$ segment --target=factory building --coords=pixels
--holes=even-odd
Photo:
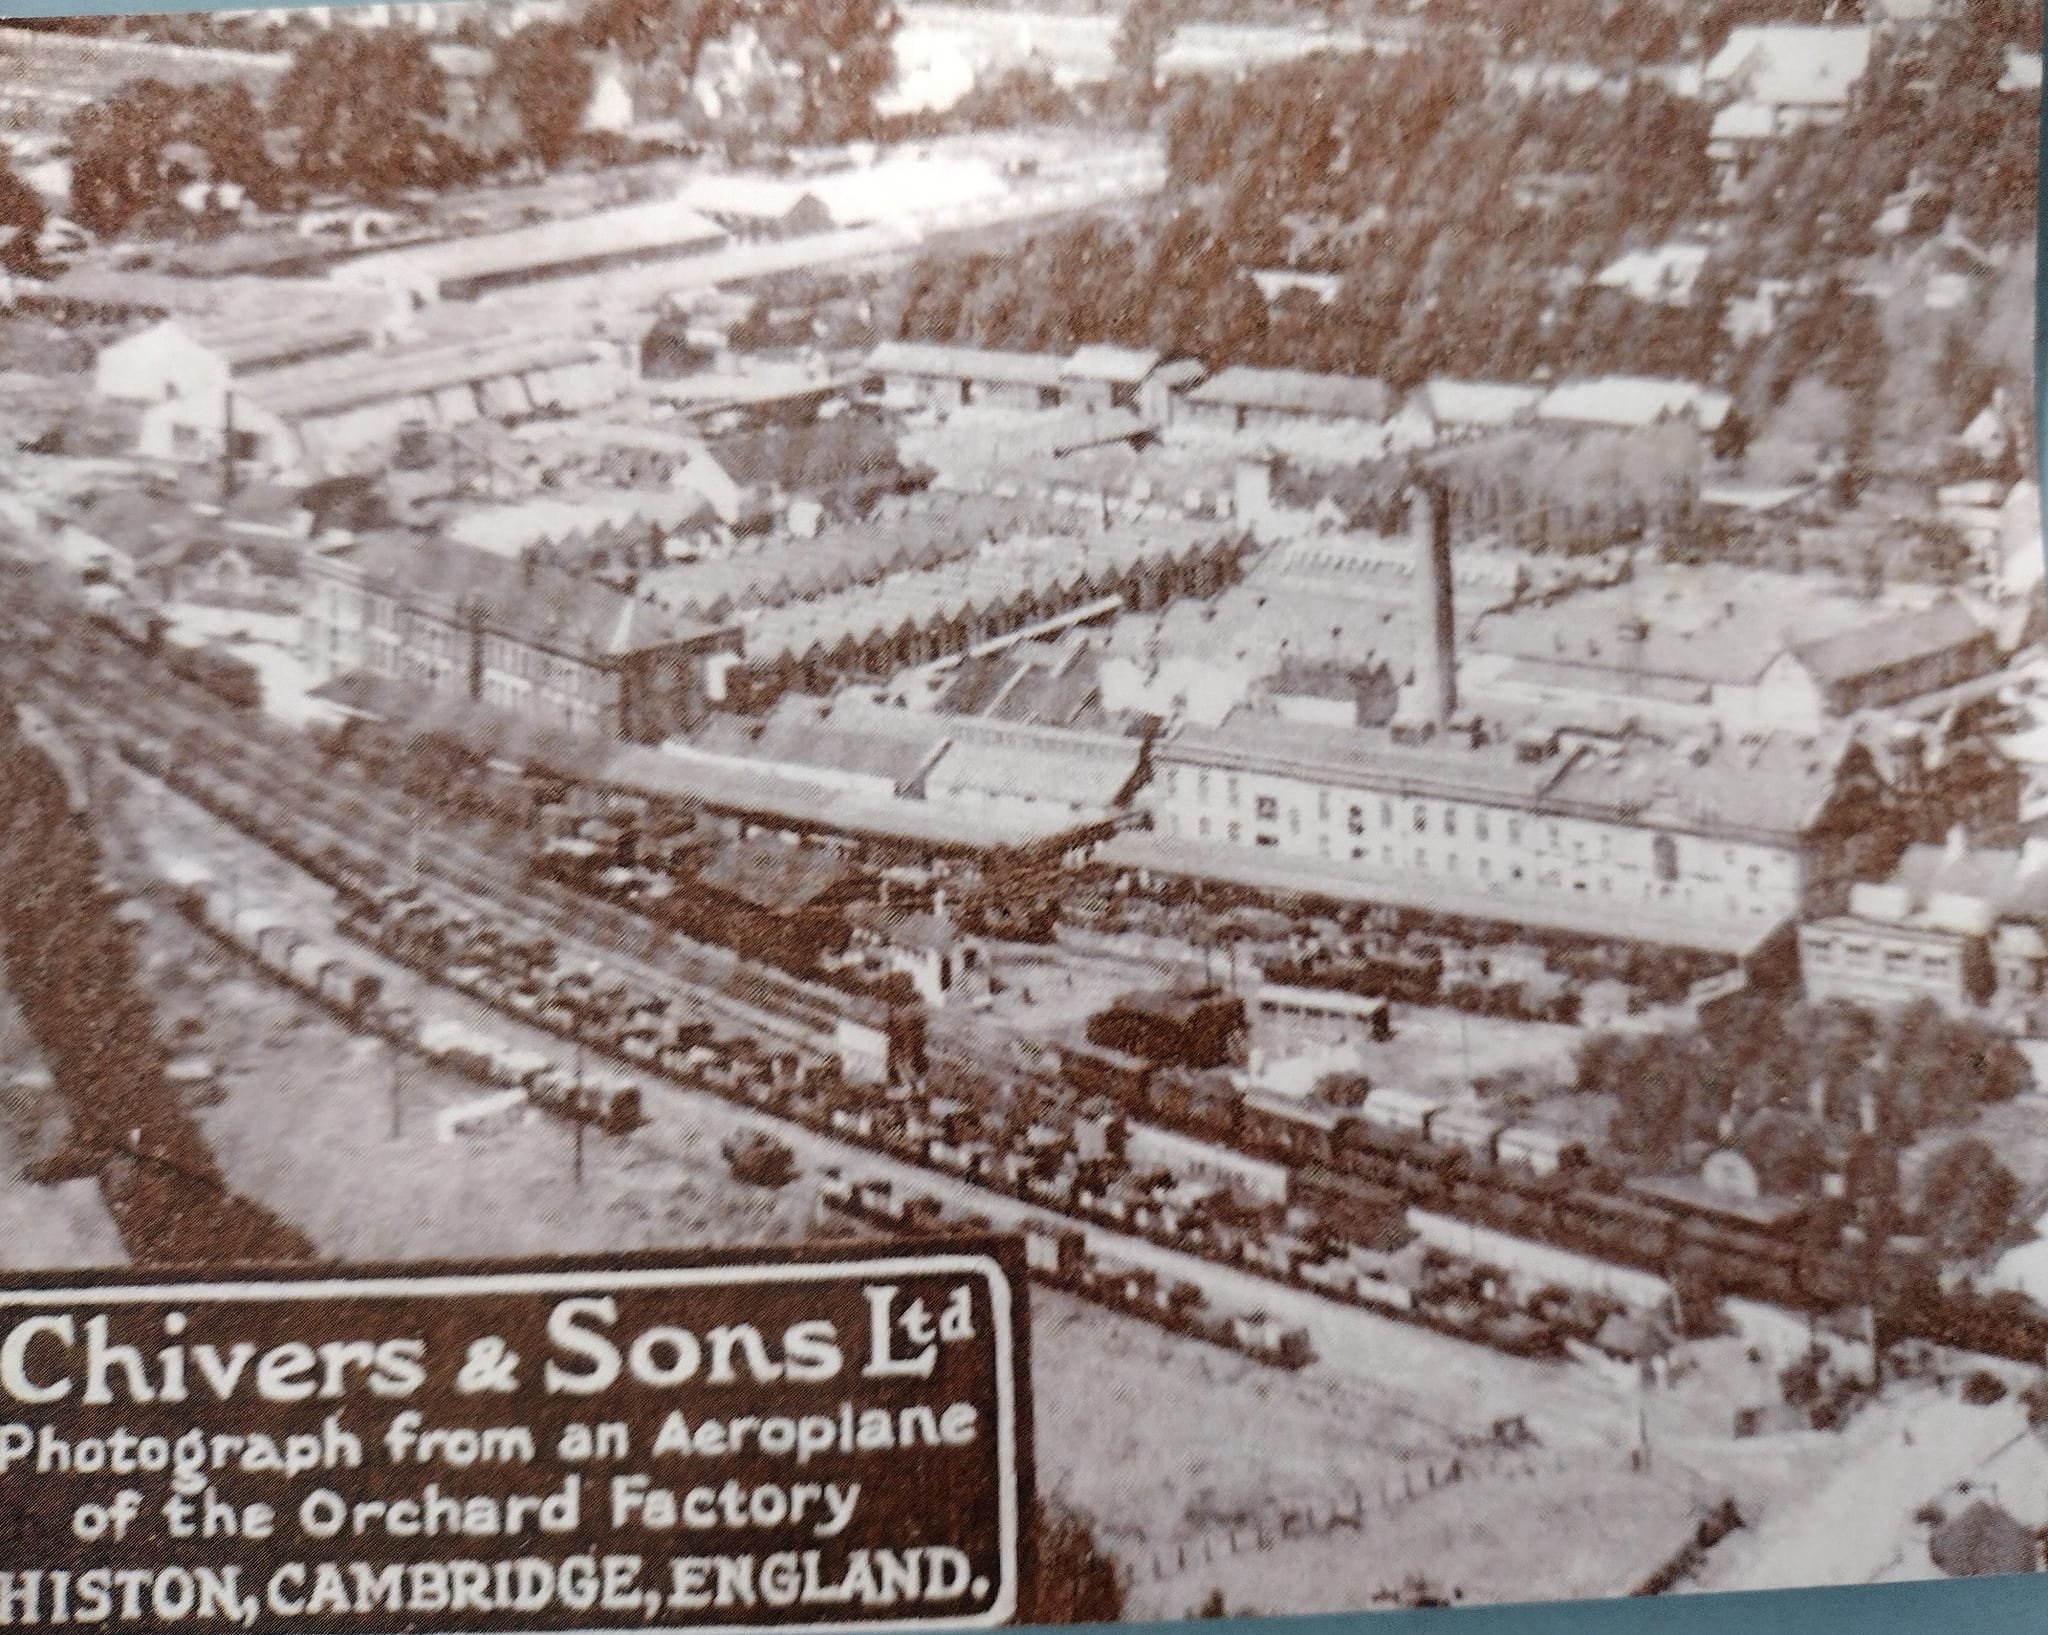
[[[344,685],[335,696],[377,715],[405,706],[407,698],[466,700],[548,728],[652,743],[688,728],[705,712],[705,671],[714,656],[737,645],[735,632],[670,614],[602,585],[465,546],[395,535],[373,537],[307,558],[301,654],[318,672]]]

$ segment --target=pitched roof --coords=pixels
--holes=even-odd
[[[982,349],[892,340],[876,347],[865,362],[868,373],[1055,387],[1062,378],[1067,359],[1057,354]]]
[[[1387,386],[1379,380],[1288,369],[1262,369],[1232,365],[1186,394],[1190,402],[1377,421],[1385,418],[1392,406]]]
[[[1959,602],[1945,598],[1925,609],[1902,612],[1875,622],[1793,645],[1791,650],[1802,666],[1823,683],[1837,683],[1944,653],[1987,636],[1987,631]]]
[[[604,354],[588,338],[509,335],[481,343],[461,343],[414,349],[398,354],[347,353],[265,373],[244,389],[262,406],[286,421],[316,418],[460,386],[582,364],[604,364]]]
[[[1767,24],[1737,27],[1704,72],[1708,84],[1738,86],[1749,100],[1773,106],[1841,106],[1868,68],[1873,31],[1862,25],[1803,25]]]
[[[1436,422],[1447,425],[1498,426],[1510,424],[1533,413],[1545,394],[1541,387],[1505,383],[1432,379],[1420,389],[1422,405]]]
[[[404,600],[473,608],[489,629],[513,639],[579,657],[616,657],[672,644],[704,640],[720,633],[717,627],[670,613],[605,585],[543,566],[534,568],[485,550],[424,536],[384,533],[306,560],[314,573],[324,561],[346,566],[367,581]]]
[[[1136,385],[1148,377],[1161,363],[1161,355],[1154,351],[1111,345],[1088,345],[1077,349],[1064,365],[1063,373],[1066,378],[1102,381],[1114,384]]]
[[[1691,416],[1705,430],[1717,428],[1733,405],[1728,395],[1689,381],[1655,377],[1619,375],[1562,383],[1545,395],[1537,409],[1538,418],[1551,421],[1641,428],[1665,420]]]
[[[724,230],[674,199],[621,207],[502,231],[409,246],[358,257],[337,267],[330,276],[340,283],[424,282],[437,288],[579,268],[615,259],[657,256],[699,248],[725,238]]]

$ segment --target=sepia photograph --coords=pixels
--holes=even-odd
[[[2048,631],[2034,369],[2041,0],[426,0],[0,23],[0,1622],[345,1630],[1115,1622],[1668,1595],[2041,1572],[2048,1533]],[[426,1566],[338,1562],[427,1522]],[[91,1582],[100,1539],[183,1564]],[[126,1458],[175,1492],[96,1479]]]

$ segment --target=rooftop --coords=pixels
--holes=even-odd
[[[1666,419],[1693,418],[1706,431],[1719,426],[1733,404],[1728,395],[1689,381],[1639,376],[1611,376],[1560,384],[1545,395],[1536,411],[1540,420],[1625,427],[1644,427]]]
[[[1838,107],[1846,102],[1850,92],[1868,69],[1873,35],[1869,28],[1859,25],[1811,25],[1767,24],[1736,27],[1719,53],[1708,64],[1704,75],[1709,86],[1736,88],[1750,101],[1777,107]]]
[[[723,633],[715,626],[675,615],[604,585],[541,566],[534,568],[488,551],[427,536],[383,534],[307,558],[308,569],[318,573],[326,563],[407,602],[470,608],[496,633],[576,657],[617,657],[667,646],[706,641]]]
[[[1189,402],[1375,421],[1384,420],[1393,406],[1387,385],[1377,380],[1286,369],[1261,369],[1232,365],[1186,393]]]
[[[335,268],[329,276],[340,284],[429,285],[439,290],[621,259],[653,256],[705,247],[727,236],[718,225],[674,199],[616,208],[497,232],[413,245],[359,256]]]
[[[1699,744],[1687,755],[1653,744],[1559,747],[1536,759],[1525,758],[1514,742],[1498,738],[1475,745],[1451,732],[1420,743],[1398,741],[1389,731],[1292,720],[1239,709],[1217,727],[1186,725],[1155,749],[1157,763],[1229,768],[1335,783],[1377,793],[1468,800],[1539,813],[1570,814],[1682,832],[1785,838],[1806,832],[1837,789],[1848,740],[1842,734],[1812,739],[1781,733]]]
[[[892,340],[876,347],[866,361],[866,369],[872,374],[913,376],[1056,388],[1061,381],[1067,360],[1062,354],[991,350]]]
[[[1874,622],[1851,627],[1827,636],[1795,644],[1792,651],[1804,668],[1822,683],[1839,682],[1943,654],[1967,644],[1985,640],[1989,633],[1959,602],[1945,598],[1925,609],[1898,612]]]
[[[1062,373],[1068,378],[1099,381],[1122,385],[1137,385],[1146,379],[1163,362],[1161,354],[1154,351],[1111,345],[1089,345],[1078,348],[1066,362]]]
[[[591,341],[565,337],[508,336],[492,341],[410,349],[397,354],[353,353],[319,359],[269,372],[245,389],[266,409],[288,422],[332,416],[352,409],[430,394],[446,388],[601,362],[605,355]]]

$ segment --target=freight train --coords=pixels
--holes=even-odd
[[[167,876],[175,904],[196,926],[243,954],[279,980],[333,1013],[352,1028],[373,1034],[483,1084],[524,1091],[532,1105],[565,1119],[594,1125],[610,1134],[626,1134],[643,1122],[639,1088],[607,1071],[571,1076],[554,1068],[546,1057],[478,1032],[418,1018],[407,1008],[387,1002],[382,977],[316,938],[306,937],[272,914],[239,906],[235,892],[216,886],[204,870],[177,864]]]
[[[260,677],[254,666],[212,645],[187,646],[167,639],[165,619],[151,608],[123,595],[109,594],[94,601],[91,616],[94,623],[140,655],[161,664],[168,673],[201,687],[235,709],[253,709],[260,705],[262,696]]]
[[[1125,1115],[1215,1144],[1219,1150],[1279,1161],[1296,1175],[1296,1202],[1333,1205],[1324,1214],[1333,1228],[1382,1216],[1388,1199],[1448,1212],[1484,1225],[1660,1273],[1702,1253],[1710,1258],[1713,1279],[1727,1292],[1802,1307],[1842,1280],[1815,1262],[1808,1210],[1793,1208],[1761,1216],[1646,1192],[1545,1132],[1509,1127],[1492,1130],[1483,1141],[1450,1138],[1425,1114],[1418,1129],[1397,1130],[1357,1112],[1287,1099],[1245,1095],[1220,1074],[1198,1075],[1085,1040],[1069,1040],[1057,1050],[1061,1075],[1074,1090],[1111,1099]],[[1529,1156],[1542,1150],[1554,1155],[1548,1163]]]

